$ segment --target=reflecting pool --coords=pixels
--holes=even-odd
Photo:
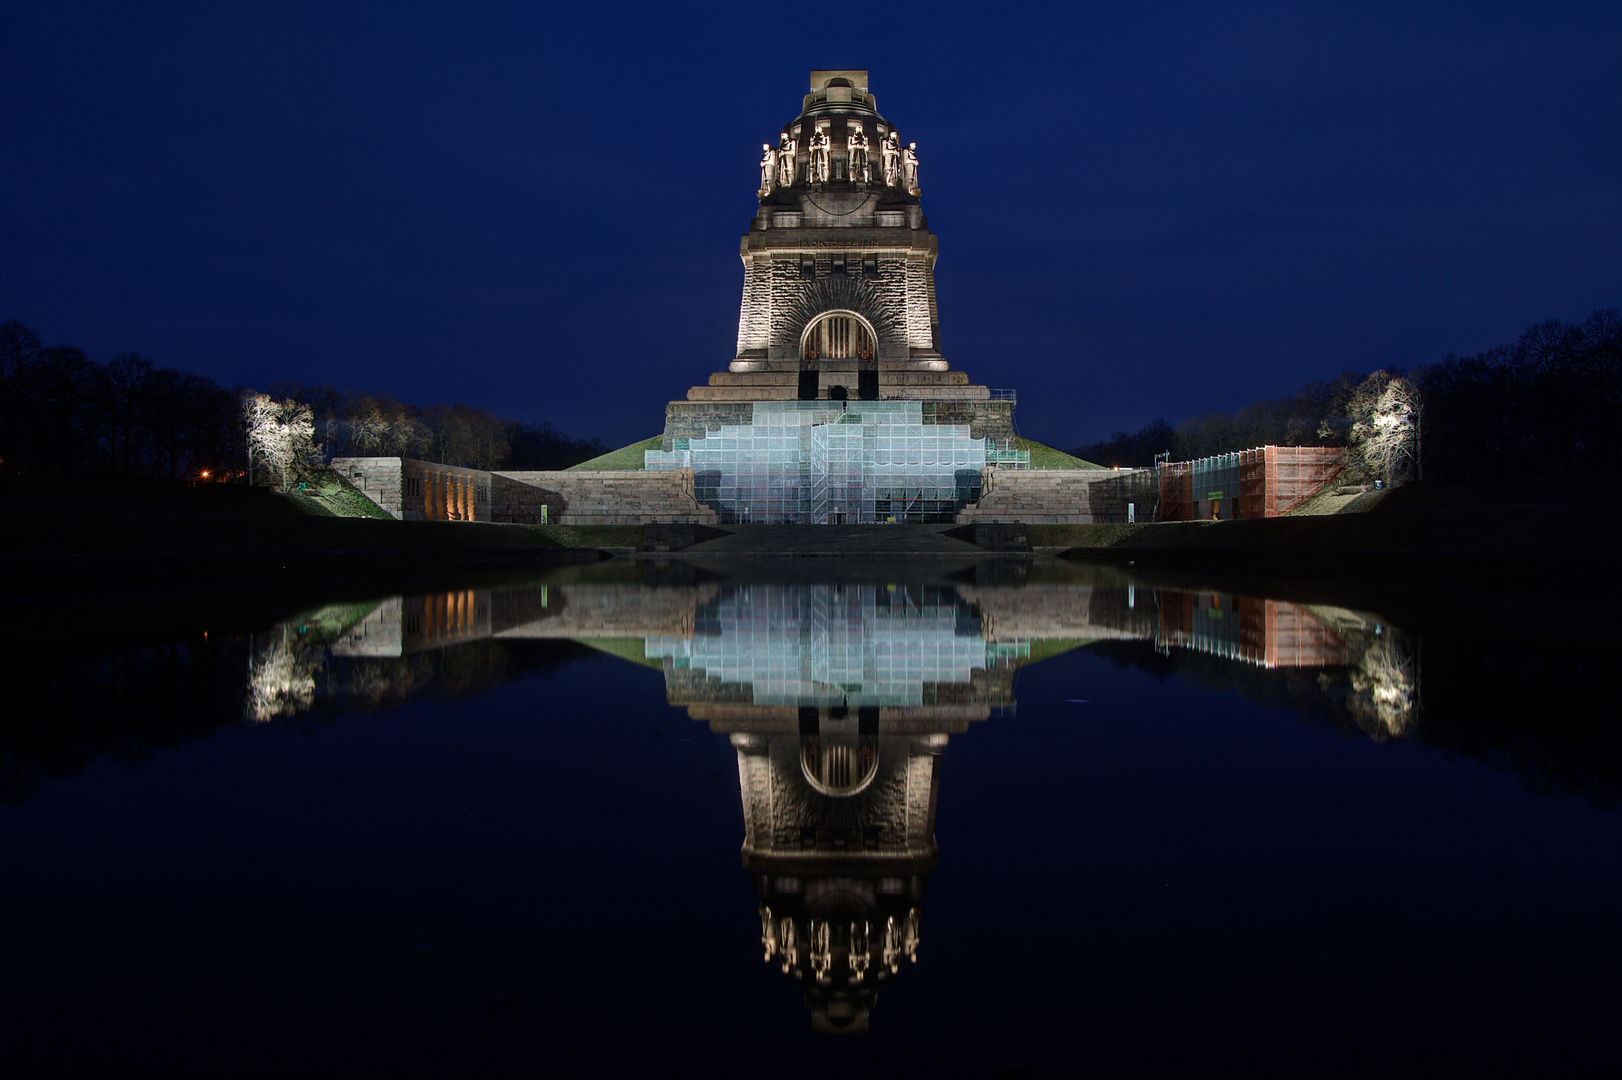
[[[1359,1071],[1393,1064],[1591,1064],[1615,1052],[1622,888],[1622,741],[1608,687],[1610,639],[1561,629],[1558,598],[1436,593],[1370,602],[1293,583],[1203,579],[996,559],[892,566],[816,561],[613,563],[393,592],[197,598],[160,611],[139,595],[67,597],[48,620],[6,631],[0,822],[8,871],[1,1007],[22,1073],[165,1063],[178,1072],[610,1070],[805,1073],[852,1069],[1031,1074],[1221,1064]]]

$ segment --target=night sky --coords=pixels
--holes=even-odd
[[[0,313],[105,360],[118,349],[260,389],[284,378],[389,393],[420,404],[460,401],[617,445],[661,431],[664,404],[733,358],[742,275],[736,245],[753,212],[759,146],[797,113],[811,68],[868,68],[881,113],[919,146],[924,209],[941,243],[937,273],[943,352],[978,383],[1021,390],[1020,432],[1065,447],[1150,421],[1236,407],[1348,368],[1413,365],[1511,340],[1528,322],[1622,304],[1622,11],[1618,3],[1286,4],[824,5],[355,4],[7,3],[0,10]]]

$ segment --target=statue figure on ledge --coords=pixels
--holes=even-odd
[[[780,141],[777,153],[777,185],[781,188],[793,187],[795,176],[795,157],[798,143],[785,132],[780,135]]]
[[[850,161],[850,179],[865,184],[870,183],[872,179],[872,167],[869,152],[869,142],[862,127],[858,125],[850,128],[847,141]]]
[[[767,144],[763,144],[763,156],[760,163],[761,173],[760,185],[756,195],[763,198],[771,194],[776,177],[777,167],[777,152]]]
[[[809,144],[810,158],[808,179],[814,183],[826,183],[829,177],[830,163],[830,141],[825,127],[818,126],[814,131]]]
[[[909,195],[917,195],[921,193],[918,185],[918,161],[916,153],[916,142],[911,142],[902,152],[902,174],[903,188]]]
[[[891,130],[886,136],[881,145],[881,163],[884,182],[887,187],[896,187],[901,177],[901,151],[897,131]]]

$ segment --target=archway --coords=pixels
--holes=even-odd
[[[805,401],[819,396],[818,374],[822,361],[858,361],[858,397],[863,400],[876,400],[878,396],[876,342],[877,336],[870,322],[854,312],[840,309],[823,313],[809,323],[801,336],[801,359],[800,398]]]

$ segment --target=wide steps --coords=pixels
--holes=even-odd
[[[974,544],[943,535],[951,526],[869,524],[865,525],[752,525],[728,526],[730,535],[702,542],[686,549],[689,553],[724,554],[851,556],[874,555],[964,555],[981,551]]]

